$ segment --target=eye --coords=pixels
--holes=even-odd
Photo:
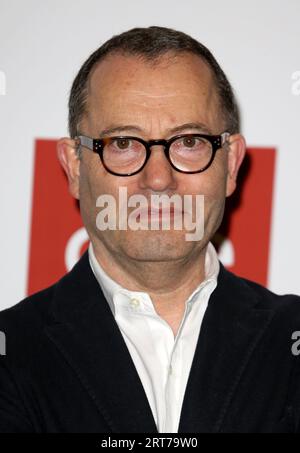
[[[114,141],[114,144],[118,147],[116,148],[122,149],[126,149],[130,147],[130,145],[131,141],[129,139],[125,138],[119,138]]]
[[[197,143],[197,139],[193,137],[184,137],[182,140],[182,144],[186,147],[190,148],[194,147]]]

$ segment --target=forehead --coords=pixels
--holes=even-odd
[[[144,61],[139,57],[115,54],[107,57],[94,68],[88,82],[88,97],[87,106],[88,116],[92,121],[103,122],[129,120],[133,121],[141,117],[153,114],[161,117],[166,115],[172,118],[173,122],[185,120],[187,114],[195,117],[188,120],[197,120],[202,114],[202,120],[212,121],[217,114],[218,96],[212,72],[206,63],[196,55],[185,53],[175,55],[169,54],[165,55],[155,64]]]

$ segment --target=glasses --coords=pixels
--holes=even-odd
[[[204,172],[212,163],[218,150],[222,148],[230,136],[230,132],[224,132],[219,135],[191,134],[185,134],[174,136],[168,140],[162,139],[152,140],[146,141],[140,138],[131,136],[118,136],[95,139],[82,135],[75,137],[77,147],[83,146],[98,154],[105,169],[110,173],[117,176],[131,176],[136,174],[144,168],[151,154],[151,147],[159,145],[163,146],[165,155],[171,166],[178,172],[190,174]]]

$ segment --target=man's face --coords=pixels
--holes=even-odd
[[[124,177],[112,175],[105,170],[98,155],[84,149],[80,165],[79,194],[82,218],[92,241],[96,248],[104,245],[110,253],[142,261],[163,261],[188,259],[193,255],[201,252],[220,224],[223,214],[225,199],[234,189],[234,181],[228,176],[230,159],[226,148],[218,151],[212,164],[204,173],[192,174],[183,174],[172,168],[164,155],[163,146],[153,146],[150,158],[142,171],[134,176]],[[120,131],[116,130],[107,136],[126,135],[137,136],[146,140],[163,138],[167,139],[180,133],[203,133],[220,134],[225,128],[221,114],[215,84],[209,68],[200,58],[189,54],[164,57],[157,66],[152,66],[132,56],[111,55],[98,65],[93,72],[88,85],[87,115],[83,118],[80,133],[94,138],[101,137],[106,129],[120,127]],[[137,230],[113,230],[99,231],[96,225],[96,217],[99,211],[96,205],[97,198],[103,194],[113,195],[118,203],[119,187],[126,187],[128,196],[142,193],[149,201],[152,194],[163,195],[204,195],[204,237],[199,241],[185,241],[186,230]],[[191,123],[200,125],[196,128],[182,126]],[[123,126],[132,126],[125,130]]]

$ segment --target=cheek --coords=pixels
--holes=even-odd
[[[193,175],[193,178],[186,187],[186,193],[189,189],[191,194],[199,194],[204,195],[204,197],[208,202],[212,202],[215,200],[219,200],[225,198],[226,192],[226,173],[225,166],[219,163],[213,164],[209,169],[204,172],[197,175]]]
[[[224,171],[218,172],[218,177],[211,180],[209,186],[205,200],[205,221],[206,227],[210,236],[216,232],[220,225],[222,221],[224,213],[226,196],[226,175]]]
[[[95,226],[96,222],[96,218],[98,211],[96,204],[97,199],[99,195],[103,192],[101,185],[101,178],[99,178],[99,174],[89,165],[83,164],[81,169],[80,176],[80,184],[79,188],[80,194],[80,209],[81,213],[85,226],[91,229]]]
[[[81,166],[80,177],[80,198],[81,204],[84,204],[88,202],[88,201],[91,197],[91,189],[93,185],[92,182],[92,178],[90,170],[89,172],[89,168],[84,162]]]
[[[225,202],[226,196],[226,178],[224,177],[215,180],[210,184],[204,199],[205,207],[205,215],[206,223],[217,224],[219,225],[224,213]]]
[[[222,155],[217,157],[211,166],[207,171],[207,174],[204,174],[205,180],[207,184],[207,193],[209,197],[215,200],[225,199],[226,195],[227,170],[227,165],[226,156]]]
[[[90,161],[83,165],[82,170],[80,173],[80,202],[82,214],[83,212],[87,221],[95,223],[97,215],[102,208],[96,205],[98,198],[105,195],[113,196],[118,213],[119,195],[119,188],[125,185],[122,179],[115,176],[111,175],[104,170],[98,162]],[[100,200],[102,207],[108,207],[103,205],[104,201]]]
[[[226,197],[226,175],[225,166],[218,163],[214,164],[205,172],[201,173],[194,179],[190,188],[193,186],[193,193],[203,195],[204,197],[204,218],[206,233],[209,235],[214,232],[219,225],[223,217]]]
[[[95,205],[97,197],[103,193],[103,184],[105,180],[105,175],[102,175],[102,170],[99,163],[96,159],[92,159],[82,162],[80,173],[80,192],[82,196],[81,201],[84,202],[93,202]]]

